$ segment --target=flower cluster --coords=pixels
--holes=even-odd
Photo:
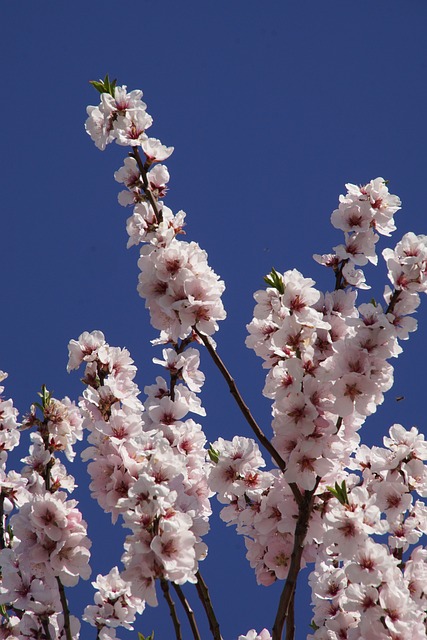
[[[402,240],[397,244],[395,250],[387,249],[383,250],[383,256],[387,263],[389,274],[389,278],[395,288],[407,292],[427,292],[427,236],[423,235],[419,235],[409,232],[403,236]]]
[[[368,288],[361,266],[378,263],[375,248],[380,235],[389,236],[395,230],[394,215],[400,208],[400,198],[389,193],[387,183],[380,177],[361,187],[349,184],[331,218],[333,226],[346,234],[344,243],[334,248],[334,253],[315,257],[318,262],[334,269],[336,290],[322,295],[313,282],[294,269],[279,275],[275,270],[266,278],[268,289],[255,293],[256,305],[246,344],[264,359],[264,366],[269,369],[263,394],[273,400],[273,445],[282,464],[271,472],[263,470],[265,464],[256,444],[251,439],[235,437],[230,443],[220,438],[210,448],[209,487],[225,505],[220,516],[245,536],[248,558],[261,584],[287,578],[295,543],[295,522],[303,519],[303,494],[314,497],[305,519],[307,530],[300,562],[302,566],[319,558],[327,564],[334,549],[345,543],[332,537],[340,528],[335,511],[344,508],[329,485],[353,488],[351,495],[355,505],[358,497],[353,474],[351,452],[360,452],[358,431],[368,416],[375,412],[393,381],[393,369],[388,361],[401,353],[399,342],[417,327],[412,316],[419,303],[419,292],[426,291],[427,251],[426,237],[407,234],[395,248],[383,251],[393,288],[385,287],[385,308],[374,301],[356,306],[356,290]],[[132,153],[114,177],[127,188],[118,195],[121,205],[135,207],[127,223],[129,246],[146,243],[140,250],[138,291],[146,301],[153,326],[162,331],[158,342],[171,344],[156,361],[170,371],[171,387],[162,379],[148,391],[144,427],[174,442],[178,435],[172,426],[181,422],[189,406],[180,407],[181,399],[177,379],[185,380],[187,393],[199,392],[202,379],[198,376],[198,354],[187,346],[200,333],[210,336],[217,330],[217,321],[225,316],[220,299],[223,285],[207,265],[206,256],[195,243],[178,242],[177,235],[183,232],[185,213],[174,214],[163,202],[169,179],[167,167],[157,163],[165,158],[149,154],[143,144],[119,133],[122,123],[118,103],[131,113],[134,108],[133,96],[123,87],[102,98],[100,107],[89,114],[100,122],[99,113],[104,114],[104,128],[115,141],[132,146]],[[379,501],[384,489],[378,487],[374,490],[358,488],[363,507],[353,510],[370,522],[371,491]],[[377,502],[378,528],[373,527],[365,535],[384,533],[388,520],[379,517],[388,507]],[[400,573],[393,543],[389,541],[388,553]],[[95,139],[98,134],[91,120],[87,129]],[[112,105],[115,99],[117,105],[108,114],[105,104]],[[149,126],[152,120],[141,115],[141,122]],[[140,160],[138,146],[145,152],[145,161]],[[394,485],[388,476],[384,478],[386,487]],[[247,637],[259,637],[253,629]],[[138,495],[147,495],[145,485]],[[132,566],[125,554],[125,565]]]
[[[166,372],[145,388],[145,403],[135,382],[136,367],[127,350],[108,345],[102,331],[85,332],[69,344],[68,372],[83,366],[85,390],[77,407],[68,397],[58,401],[44,388],[20,427],[31,430],[29,452],[20,473],[5,470],[8,454],[20,441],[16,410],[11,400],[0,399],[0,609],[0,637],[12,639],[78,640],[81,623],[69,613],[64,589],[90,577],[90,541],[76,501],[68,498],[76,485],[57,455],[63,453],[70,463],[75,458],[74,445],[88,429],[88,446],[81,455],[88,464],[91,494],[103,510],[127,529],[121,571],[116,566],[93,582],[96,602],[85,609],[83,619],[96,628],[98,640],[115,640],[118,627],[133,631],[136,615],[157,604],[156,585],[158,580],[168,602],[178,638],[180,631],[168,584],[173,583],[196,637],[195,621],[179,585],[196,583],[214,638],[221,635],[198,565],[208,554],[204,538],[209,529],[210,499],[215,492],[222,506],[221,518],[245,538],[248,559],[260,585],[287,579],[272,632],[250,630],[238,640],[280,640],[286,617],[293,606],[293,591],[300,569],[310,563],[314,611],[311,640],[422,640],[427,628],[427,551],[420,543],[427,530],[427,443],[417,430],[393,424],[382,448],[360,445],[359,429],[376,410],[394,381],[390,361],[402,352],[401,344],[417,326],[413,315],[427,286],[427,236],[407,233],[394,249],[383,250],[391,286],[385,287],[384,302],[357,303],[357,289],[368,289],[362,267],[377,263],[376,245],[380,235],[389,236],[395,230],[394,217],[401,203],[380,177],[361,187],[349,183],[330,221],[345,234],[344,242],[316,260],[335,271],[335,291],[322,293],[296,269],[266,276],[267,289],[255,292],[256,305],[245,344],[263,359],[267,372],[264,395],[272,401],[272,438],[270,443],[250,414],[210,339],[226,315],[220,298],[225,288],[197,243],[181,241],[186,213],[174,213],[164,204],[170,173],[163,163],[174,151],[146,133],[153,121],[139,91],[129,91],[106,78],[92,83],[101,95],[99,105],[88,107],[87,132],[101,151],[112,141],[131,150],[114,177],[124,188],[119,194],[120,205],[134,207],[127,221],[128,247],[140,245],[138,290],[161,337],[152,343],[163,346],[162,356],[152,360]],[[218,438],[207,451],[203,428],[192,418],[206,415],[198,396],[205,379],[195,344],[203,342],[220,368],[251,427],[275,460],[275,468],[268,470],[257,443],[248,437]]]
[[[18,411],[14,408],[12,399],[5,400],[2,395],[4,390],[4,386],[0,386],[0,467],[3,473],[5,467],[8,453],[6,452],[13,450],[19,443],[20,437],[17,420]],[[6,378],[8,374],[0,370],[0,383]]]
[[[115,637],[115,628],[120,626],[132,630],[136,614],[141,614],[145,608],[143,602],[138,598],[132,596],[130,583],[126,582],[121,578],[117,567],[113,567],[107,576],[98,575],[96,580],[92,584],[96,590],[95,599],[95,604],[85,608],[84,619],[98,628],[100,640],[107,640]]]
[[[151,125],[153,121],[151,116],[146,111],[146,104],[141,100],[143,91],[135,90],[128,93],[126,86],[118,87],[113,86],[110,92],[101,91],[101,103],[97,106],[91,106],[87,107],[88,118],[86,122],[86,129],[98,148],[104,150],[106,145],[114,141],[119,145],[137,147],[141,147],[147,155],[151,161],[161,161],[170,156],[173,151],[173,147],[166,147],[154,138],[149,138],[145,132]]]
[[[209,478],[210,487],[217,492],[218,501],[226,505],[221,512],[221,518],[230,525],[235,524],[238,533],[245,536],[248,560],[255,571],[258,583],[268,586],[277,579],[285,579],[288,573],[290,556],[292,551],[297,507],[288,483],[284,480],[283,475],[276,470],[271,473],[260,469],[265,463],[255,442],[251,439],[234,436],[231,443],[220,438],[211,445],[210,455],[213,462]]]
[[[151,324],[161,332],[158,342],[170,345],[163,350],[163,359],[153,359],[169,372],[170,384],[158,377],[155,385],[146,387],[147,398],[144,415],[136,405],[130,410],[122,406],[123,398],[109,389],[115,374],[109,363],[109,347],[98,342],[98,332],[81,336],[78,343],[70,343],[70,369],[84,360],[88,363],[85,381],[88,385],[82,405],[91,433],[88,441],[93,445],[86,453],[92,478],[91,490],[104,510],[111,511],[114,520],[120,512],[132,534],[126,538],[122,577],[132,585],[132,593],[151,604],[156,604],[155,579],[170,580],[178,584],[188,581],[195,583],[198,561],[206,556],[206,547],[200,539],[208,531],[208,518],[211,512],[205,465],[205,437],[199,425],[186,415],[190,412],[204,415],[197,393],[203,384],[204,376],[199,370],[199,354],[190,344],[199,339],[195,331],[211,336],[218,328],[217,322],[225,317],[221,296],[225,286],[208,264],[206,253],[194,242],[179,241],[177,236],[183,233],[185,214],[182,210],[175,215],[164,203],[169,175],[167,167],[160,163],[174,151],[154,139],[148,139],[144,131],[152,122],[141,99],[141,92],[127,92],[126,87],[117,87],[106,79],[97,86],[101,94],[101,105],[89,108],[86,129],[99,148],[103,149],[111,141],[130,146],[132,151],[114,178],[127,188],[118,195],[120,204],[133,207],[133,212],[127,222],[128,247],[142,244],[138,264],[140,271],[138,290],[150,312]],[[96,397],[100,394],[106,399],[107,410],[97,411],[95,406],[106,403]]]
[[[200,426],[192,419],[186,417],[188,413],[205,414],[193,390],[199,390],[205,376],[198,370],[199,354],[194,348],[179,354],[169,348],[164,350],[164,360],[155,360],[169,370],[174,381],[173,396],[165,380],[159,376],[155,385],[146,387],[147,399],[144,406],[138,401],[139,389],[133,381],[136,369],[127,351],[108,346],[101,332],[83,333],[79,339],[70,342],[69,369],[77,368],[82,362],[86,363],[84,380],[88,386],[80,403],[89,432],[88,441],[91,446],[83,452],[84,459],[90,460],[88,469],[92,479],[90,490],[104,511],[112,513],[113,522],[121,514],[126,528],[131,530],[125,541],[125,551],[122,558],[125,567],[120,577],[116,569],[104,578],[98,576],[96,606],[85,609],[85,619],[98,627],[129,626],[135,612],[143,609],[143,600],[153,606],[157,604],[155,579],[169,580],[177,584],[196,581],[198,562],[206,557],[206,545],[200,540],[209,528],[208,518],[211,512],[205,467],[205,437]],[[189,386],[176,382],[183,379]]]
[[[319,256],[314,256],[317,261],[338,271],[347,284],[363,289],[369,288],[365,281],[363,271],[355,267],[365,265],[369,262],[377,265],[377,256],[375,250],[375,245],[379,239],[379,234],[389,236],[396,229],[393,216],[400,208],[401,202],[398,197],[389,193],[386,181],[380,177],[363,186],[359,186],[352,184],[346,184],[347,191],[346,195],[341,195],[339,206],[332,214],[331,221],[334,227],[345,232],[345,243],[333,248],[336,253]]]
[[[390,438],[384,438],[385,448],[361,446],[356,453],[352,466],[359,474],[348,480],[347,495],[331,498],[324,516],[326,532],[316,560],[316,566],[310,577],[313,596],[315,633],[311,636],[312,640],[347,638],[351,640],[385,640],[389,638],[425,638],[425,627],[427,612],[427,600],[425,589],[427,582],[427,550],[420,546],[413,547],[427,531],[427,509],[425,503],[414,497],[427,497],[427,443],[414,427],[409,432],[400,425],[394,425],[390,430]],[[386,535],[387,543],[377,542]]]
[[[252,629],[245,635],[240,635],[238,639],[239,640],[271,640],[271,636],[267,629],[263,629],[259,634],[253,629]]]
[[[218,330],[218,321],[224,319],[226,315],[221,300],[224,284],[207,263],[207,254],[194,242],[177,241],[176,235],[183,233],[185,214],[182,210],[175,215],[163,202],[169,179],[169,173],[166,167],[158,163],[166,159],[173,151],[172,147],[167,148],[156,139],[148,138],[144,132],[153,120],[145,111],[146,105],[141,101],[142,91],[133,91],[128,94],[125,86],[111,88],[111,94],[105,91],[106,87],[102,84],[101,102],[98,107],[89,107],[86,129],[100,149],[104,149],[106,144],[114,140],[118,143],[132,147],[132,157],[125,159],[124,164],[115,174],[116,180],[128,188],[119,194],[119,201],[123,206],[134,205],[133,215],[126,221],[129,238],[128,246],[146,243],[141,249],[138,265],[141,271],[139,278],[138,292],[146,301],[153,326],[162,332],[162,339],[175,341],[187,338],[195,327],[208,336]],[[141,147],[145,157],[143,162],[138,152]]]
[[[11,614],[0,623],[2,636],[19,639],[40,637],[65,638],[65,625],[61,592],[65,586],[75,586],[80,578],[88,579],[90,575],[89,556],[91,543],[87,536],[86,526],[75,500],[67,500],[65,491],[73,491],[74,481],[54,454],[63,450],[70,461],[74,458],[73,443],[82,437],[82,420],[79,409],[67,397],[62,401],[54,400],[44,387],[41,394],[42,404],[36,404],[42,412],[42,419],[38,417],[35,404],[23,423],[23,428],[38,427],[32,434],[29,456],[22,460],[26,464],[20,473],[13,472],[5,473],[5,457],[2,462],[1,502],[2,510],[0,567],[1,571],[0,604],[8,609]],[[3,450],[10,450],[19,439],[16,420],[16,412],[9,401],[4,404],[3,417],[5,428],[3,432],[11,434]],[[75,638],[79,637],[80,623],[72,616],[68,616],[67,628],[72,629]]]
[[[356,295],[345,274],[346,265],[356,263],[349,253],[330,261],[336,273],[336,291],[323,294],[314,288],[314,281],[293,270],[280,274],[274,270],[266,279],[268,290],[256,292],[255,317],[248,327],[247,345],[263,358],[265,367],[269,369],[263,394],[273,400],[273,443],[283,462],[283,474],[276,470],[271,473],[261,470],[265,465],[253,441],[235,437],[231,443],[219,440],[212,445],[210,483],[225,506],[220,516],[245,536],[248,559],[255,570],[258,582],[267,585],[288,575],[295,542],[295,523],[301,512],[296,496],[311,493],[313,504],[301,559],[301,566],[318,558],[335,543],[332,565],[345,547],[347,529],[354,521],[342,523],[330,508],[330,485],[357,482],[348,470],[354,467],[350,452],[360,452],[358,431],[368,416],[374,412],[393,382],[393,370],[388,361],[402,351],[398,341],[416,329],[416,321],[410,316],[419,304],[419,292],[425,291],[426,253],[425,236],[407,234],[394,250],[384,251],[394,289],[385,288],[386,309],[374,301],[356,306]],[[401,519],[396,522],[396,512],[390,511],[389,502],[396,501],[408,508],[410,486],[426,496],[426,476],[420,453],[404,450],[410,468],[400,469],[409,484],[397,480],[396,464],[393,468],[394,479],[387,473],[369,489],[370,501],[365,490],[358,496],[364,507],[357,511],[359,520],[370,523],[363,538],[396,528],[399,533],[390,537],[387,549],[394,565],[400,565],[395,556],[399,536],[404,536]],[[398,209],[399,198],[390,195],[381,178],[361,188],[349,186],[350,196],[341,198],[340,208],[333,213],[333,222],[347,233],[359,234],[375,229],[387,235],[393,230],[392,214]],[[412,511],[409,544],[414,544],[426,527],[423,507],[418,503]],[[373,528],[371,506],[374,502],[379,526]],[[376,467],[387,471],[386,461],[381,458]],[[425,620],[425,613],[419,613],[417,625]],[[369,252],[365,251],[366,260],[358,257],[360,266],[365,264]],[[359,490],[353,489],[352,497],[355,501]],[[338,502],[338,507],[348,516],[348,512]]]

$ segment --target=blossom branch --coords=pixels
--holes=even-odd
[[[195,618],[194,612],[191,607],[183,592],[181,587],[175,583],[171,583],[174,588],[183,607],[186,614],[193,634],[194,640],[201,640],[201,638],[197,625]]]
[[[172,619],[175,632],[176,640],[182,640],[181,627],[176,611],[175,603],[173,601],[171,597],[168,583],[165,579],[161,579],[160,582],[162,591],[169,608],[170,615]]]
[[[199,597],[204,608],[208,619],[211,632],[214,640],[222,640],[219,624],[215,615],[213,608],[212,603],[208,589],[206,584],[199,570],[196,575],[197,577],[197,581],[196,586]]]

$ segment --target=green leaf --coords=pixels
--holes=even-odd
[[[1,604],[0,607],[0,614],[4,617],[5,617],[8,622],[10,618],[5,604]]]
[[[216,465],[219,461],[219,452],[213,449],[212,445],[210,445],[210,447],[208,451],[208,454],[212,462],[214,462]]]
[[[148,635],[147,637],[143,635],[144,634],[138,632],[138,640],[154,640],[154,632],[153,630],[149,637]]]
[[[346,505],[350,505],[345,481],[344,479],[341,485],[336,482],[334,487],[327,486],[327,488],[330,492],[341,504]]]
[[[272,267],[271,273],[264,277],[264,281],[265,281],[267,285],[278,290],[280,294],[283,294],[285,289],[283,282],[282,276]]]
[[[42,411],[50,404],[51,400],[51,395],[49,391],[47,390],[46,385],[42,385],[41,392],[38,392],[39,397],[42,399]],[[34,403],[39,406],[38,403]]]
[[[100,94],[104,93],[104,85],[102,81],[89,81],[89,82]]]
[[[8,524],[6,528],[6,531],[9,537],[11,543],[13,541],[14,537],[13,530],[10,524]]]
[[[117,79],[110,81],[108,74],[106,74],[105,78],[97,81],[88,81],[100,94],[104,93],[108,93],[114,97],[114,91],[117,83]]]

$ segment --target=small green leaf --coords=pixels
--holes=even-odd
[[[14,537],[13,530],[10,524],[8,524],[6,528],[6,531],[8,534],[10,542],[12,542]]]
[[[97,81],[89,81],[89,82],[100,94],[104,93],[104,86],[103,82]]]
[[[345,480],[344,479],[341,485],[336,482],[334,487],[327,486],[327,488],[330,492],[341,504],[346,505],[350,505],[349,501],[347,491]]]
[[[208,451],[208,454],[212,462],[214,462],[216,465],[219,461],[219,452],[213,449],[212,445],[210,445],[210,447]]]
[[[264,281],[265,281],[267,285],[278,290],[280,294],[284,294],[284,286],[282,277],[273,267],[270,273],[264,277]]]
[[[144,634],[138,632],[138,640],[154,640],[154,632],[153,630],[149,637],[148,635],[147,637],[143,635]]]
[[[42,399],[42,411],[44,411],[46,407],[50,404],[51,400],[51,395],[49,391],[47,390],[46,385],[42,385],[41,392],[38,392],[39,397]],[[34,403],[38,406],[41,406],[37,404],[39,403]]]
[[[104,93],[108,93],[114,97],[114,91],[117,83],[117,79],[110,81],[108,74],[106,74],[105,78],[98,81],[88,81],[100,94]]]
[[[371,298],[370,303],[375,307],[379,306],[378,305],[377,300],[376,302],[375,298]]]
[[[0,605],[0,614],[4,617],[5,617],[8,622],[10,618],[5,604],[1,604],[3,605]]]

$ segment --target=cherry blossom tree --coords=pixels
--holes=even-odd
[[[165,203],[170,172],[163,163],[174,151],[146,133],[153,123],[139,90],[129,91],[107,77],[92,84],[100,95],[100,104],[88,107],[87,132],[101,151],[113,142],[127,148],[127,156],[113,177],[123,186],[118,202],[132,211],[127,221],[128,247],[139,247],[139,290],[158,336],[152,343],[162,351],[154,360],[163,373],[144,388],[144,401],[135,380],[136,367],[127,349],[109,345],[100,330],[85,332],[69,343],[68,371],[82,370],[82,397],[58,400],[43,385],[39,399],[21,421],[11,399],[0,398],[0,493],[1,638],[58,640],[85,637],[114,640],[122,629],[133,630],[137,616],[164,597],[169,606],[175,639],[183,639],[180,618],[186,615],[194,640],[201,640],[197,619],[181,585],[192,583],[205,611],[213,640],[222,640],[219,621],[200,567],[209,552],[206,541],[213,497],[222,504],[221,519],[244,537],[249,562],[260,585],[284,583],[275,618],[266,629],[246,631],[238,640],[289,640],[295,637],[295,587],[302,567],[309,566],[313,608],[310,640],[420,640],[427,635],[427,549],[422,545],[427,529],[427,443],[416,428],[393,424],[380,447],[361,444],[359,430],[393,384],[392,360],[402,352],[402,344],[418,326],[413,316],[427,287],[427,236],[410,233],[382,252],[389,276],[381,299],[357,300],[369,287],[362,267],[377,263],[376,245],[381,235],[391,237],[401,202],[381,176],[360,187],[349,183],[330,219],[333,226],[344,233],[343,243],[314,259],[331,271],[331,292],[320,292],[312,279],[293,269],[282,272],[273,269],[265,278],[265,288],[255,293],[254,317],[248,326],[247,346],[260,357],[267,372],[263,394],[272,401],[272,437],[262,432],[221,356],[213,336],[226,316],[221,297],[225,286],[196,242],[184,240],[185,212],[174,213]],[[67,467],[75,459],[74,445],[84,438],[87,443],[81,458],[87,463],[92,498],[126,530],[121,565],[94,579],[94,603],[86,606],[82,624],[69,610],[67,590],[90,578],[90,546],[86,524],[71,494],[76,484]],[[250,430],[247,434],[208,443],[201,423],[206,414],[198,395],[206,379],[200,368],[200,350],[206,351],[220,371]],[[20,472],[7,469],[8,453],[18,446],[22,429],[31,430],[31,444]]]

